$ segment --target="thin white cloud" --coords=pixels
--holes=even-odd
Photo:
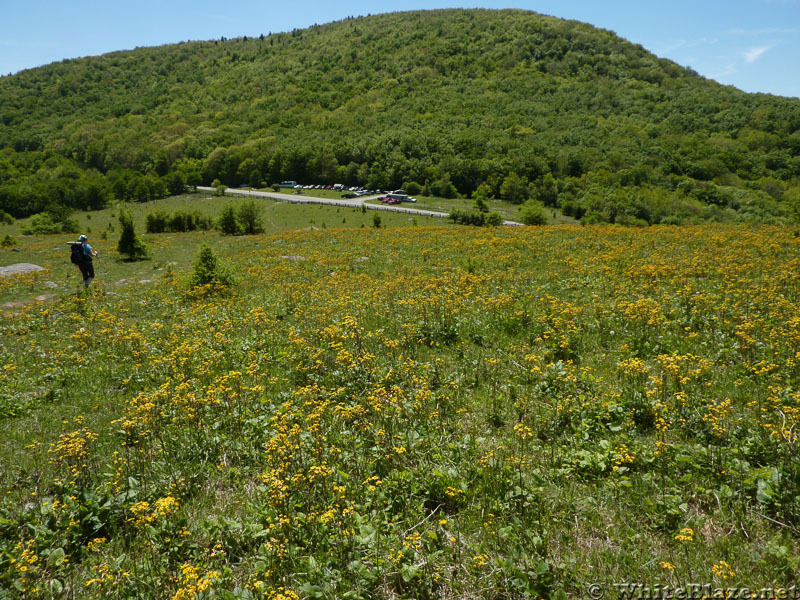
[[[776,28],[764,28],[752,29],[736,28],[728,31],[729,35],[742,36],[778,35],[783,34],[796,34],[800,33],[800,28],[795,27],[783,28],[774,27]]]
[[[693,40],[681,39],[664,46],[658,47],[654,50],[657,55],[662,56],[678,50],[684,50],[689,48],[693,48],[709,46],[716,44],[719,41],[718,38],[709,38],[706,37]]]
[[[740,72],[735,63],[731,62],[719,66],[717,71],[709,73],[709,78],[716,80],[722,80],[727,78]]]
[[[752,48],[744,53],[745,62],[748,64],[751,64],[755,62],[766,52],[774,46],[770,45],[765,45]]]

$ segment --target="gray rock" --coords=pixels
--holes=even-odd
[[[6,267],[0,267],[0,276],[6,276],[44,270],[44,267],[29,263],[16,263],[18,264],[13,264]]]

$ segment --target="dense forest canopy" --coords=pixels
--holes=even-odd
[[[102,207],[115,198],[142,201],[203,183],[266,185],[286,178],[307,183],[344,183],[386,189],[417,181],[436,195],[493,196],[520,203],[531,197],[575,216],[620,223],[653,223],[719,221],[796,221],[800,196],[800,100],[744,92],[712,82],[606,30],[520,10],[437,10],[376,15],[258,37],[182,43],[64,61],[0,78],[0,208],[14,216]]]

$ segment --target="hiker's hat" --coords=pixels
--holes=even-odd
[[[83,242],[88,240],[87,236],[82,234],[78,237],[78,241]]]

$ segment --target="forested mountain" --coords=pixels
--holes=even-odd
[[[64,61],[0,78],[0,208],[17,217],[65,206],[82,209],[101,206],[115,198],[142,200],[180,189],[183,183],[267,184],[289,178],[300,182],[364,184],[372,188],[395,188],[413,180],[439,196],[486,194],[519,203],[531,197],[575,215],[613,222],[640,223],[756,220],[793,222],[800,199],[800,100],[743,92],[715,83],[608,32],[584,24],[517,10],[439,10],[375,15],[259,37],[183,43]]]

